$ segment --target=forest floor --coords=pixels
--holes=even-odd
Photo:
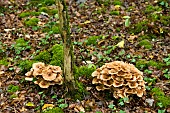
[[[32,82],[25,80],[25,73],[29,71],[33,63],[38,61],[53,65],[57,64],[61,66],[62,51],[59,48],[53,50],[55,44],[62,44],[62,38],[59,33],[58,21],[59,22],[55,0],[9,0],[0,1],[0,113],[36,113],[40,112],[49,113],[72,113],[76,112],[81,113],[142,113],[170,113],[170,4],[169,0],[128,0],[104,0],[88,0],[84,3],[80,3],[70,0],[67,3],[69,11],[71,37],[73,42],[74,50],[74,56],[76,68],[75,74],[76,84],[78,88],[75,97],[67,97],[67,92],[62,85],[55,85],[45,89],[41,88]],[[124,61],[132,64],[142,71],[145,83],[146,91],[142,97],[137,97],[136,95],[132,95],[127,98],[114,99],[112,92],[108,91],[97,91],[94,84],[92,84],[92,72],[106,63],[115,61]]]

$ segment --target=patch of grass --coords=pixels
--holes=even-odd
[[[64,112],[61,108],[57,107],[53,107],[55,108],[47,109],[41,113],[64,113]]]
[[[169,106],[170,106],[170,97],[165,95],[164,93],[160,88],[156,87],[151,90],[152,95],[154,95],[155,100],[156,98],[157,104],[160,108],[161,107],[165,108]]]
[[[39,21],[39,19],[37,18],[33,18],[29,19],[24,21],[24,22],[27,27],[36,26],[37,26],[37,25]]]
[[[144,46],[146,50],[147,49],[151,49],[152,47],[152,45],[149,40],[145,39],[139,42],[139,46]]]
[[[19,90],[19,86],[13,85],[12,84],[8,86],[8,88],[7,92],[12,93],[13,93]]]
[[[120,13],[121,12],[117,11],[112,10],[110,13],[110,15],[119,15]]]
[[[91,36],[85,41],[86,43],[86,45],[96,45],[98,40],[99,40],[103,37],[101,36]]]
[[[51,54],[47,51],[45,50],[41,52],[33,58],[35,61],[44,62],[45,63],[49,63],[51,59]]]
[[[9,62],[8,62],[7,58],[4,58],[0,60],[0,65],[3,65],[8,66]]]

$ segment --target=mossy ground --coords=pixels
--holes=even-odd
[[[37,18],[31,18],[24,21],[24,22],[27,27],[36,26],[37,26],[37,25],[39,21],[39,19]]]
[[[139,42],[139,46],[142,46],[140,47],[144,46],[145,49],[151,49],[152,47],[152,45],[149,40],[145,39]]]
[[[148,61],[143,59],[144,60],[141,59],[136,62],[136,67],[140,69],[142,69],[146,68],[150,66],[155,67],[159,69],[161,69],[164,65],[165,67],[165,64],[160,62],[158,62],[151,60]]]
[[[7,58],[4,58],[0,60],[0,65],[3,65],[8,66],[9,62],[8,62]]]
[[[161,107],[165,108],[169,106],[170,106],[170,96],[166,96],[162,90],[160,88],[156,87],[152,89],[151,92],[154,96],[155,100],[156,98],[157,104],[160,108]]]

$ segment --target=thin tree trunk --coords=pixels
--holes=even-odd
[[[73,48],[71,39],[70,35],[70,31],[68,15],[67,8],[65,0],[57,0],[58,11],[60,24],[60,28],[61,36],[63,40],[63,44],[64,56],[64,62],[63,71],[65,72],[63,72],[65,80],[64,82],[67,89],[68,89],[69,93],[73,93],[73,92],[75,89],[75,82],[73,74]]]

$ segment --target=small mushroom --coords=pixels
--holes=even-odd
[[[98,84],[100,80],[99,79],[98,80],[96,76],[94,79],[93,77],[92,84]]]
[[[138,83],[136,82],[129,82],[127,83],[130,88],[137,88],[138,87]]]
[[[24,80],[29,81],[33,81],[33,77],[28,77],[30,76],[24,78],[26,79]]]
[[[49,82],[48,82],[44,80],[40,81],[40,83],[38,85],[42,88],[48,88],[50,86]]]
[[[106,75],[102,74],[101,76],[100,74],[100,79],[104,81],[110,80],[111,78],[111,76],[110,75]]]
[[[44,80],[51,81],[52,81],[56,78],[57,74],[55,73],[48,72],[47,70],[44,70],[42,76],[44,79]]]
[[[115,87],[118,87],[123,86],[123,81],[118,81],[114,80],[112,85]]]

